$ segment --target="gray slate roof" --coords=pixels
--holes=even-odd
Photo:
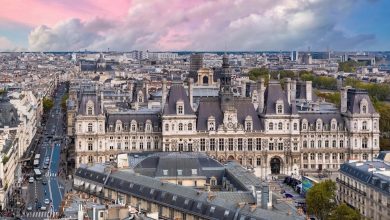
[[[276,103],[279,99],[283,101],[284,110],[284,114],[289,114],[294,113],[294,109],[291,108],[288,102],[287,96],[285,92],[283,90],[279,82],[277,81],[270,81],[265,91],[264,98],[265,98],[264,113],[267,114],[276,114]]]
[[[123,126],[127,125],[130,130],[130,127],[131,121],[134,120],[139,124],[145,125],[148,119],[149,120],[150,120],[153,126],[159,128],[161,124],[160,121],[160,117],[158,113],[159,112],[154,112],[150,111],[152,112],[128,112],[122,113],[118,112],[112,113],[108,113],[106,116],[106,122],[108,126],[111,125],[115,125],[117,120],[121,121]]]
[[[176,115],[176,102],[179,101],[183,101],[184,105],[184,114],[186,115],[190,115],[194,114],[194,112],[190,104],[189,99],[183,86],[184,85],[178,84],[173,84],[170,88],[164,108],[164,115]]]
[[[330,123],[332,119],[336,119],[337,123],[340,124],[344,124],[344,122],[343,117],[342,117],[340,112],[300,112],[299,115],[302,118],[299,120],[303,121],[305,119],[311,124],[315,124],[317,120],[317,119],[321,119],[324,124],[330,124]]]
[[[223,113],[221,108],[220,99],[218,98],[211,97],[207,98],[201,98],[198,109],[197,116],[197,130],[207,130],[207,122],[209,117],[212,116],[215,118],[216,128],[223,123]],[[262,125],[260,121],[259,117],[253,105],[249,99],[243,99],[236,97],[234,100],[233,104],[237,111],[237,117],[238,123],[244,125],[245,119],[247,116],[251,116],[253,121],[253,130],[262,130]]]
[[[95,115],[101,114],[103,112],[101,112],[99,96],[98,97],[95,93],[85,92],[81,94],[81,99],[78,110],[79,111],[78,113],[82,115],[87,115],[87,103],[90,101],[92,101],[94,105],[94,109]]]
[[[366,99],[368,104],[368,106],[367,113],[371,114],[376,113],[375,109],[373,106],[367,91],[363,90],[353,89],[348,89],[347,96],[347,111],[348,111],[353,114],[356,113],[360,113],[360,102],[364,99]]]

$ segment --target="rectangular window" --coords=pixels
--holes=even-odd
[[[242,138],[238,138],[238,151],[242,151],[242,145],[243,139]]]
[[[180,153],[181,152],[183,151],[183,143],[179,143],[178,145]]]
[[[159,147],[159,142],[156,140],[154,143],[154,148],[156,151]]]
[[[219,151],[224,151],[224,139],[220,138],[219,141]]]
[[[269,150],[272,151],[274,150],[274,143],[269,143]]]
[[[121,143],[117,143],[117,149],[121,149]]]
[[[151,142],[147,142],[147,150],[151,150]]]
[[[93,146],[92,143],[88,143],[88,150],[91,151],[93,150]]]
[[[129,142],[126,141],[125,144],[125,150],[128,150],[129,148]]]
[[[200,149],[201,151],[205,151],[205,140],[206,139],[202,138],[200,140]]]
[[[139,149],[142,150],[143,150],[143,142],[140,142],[139,145]]]
[[[233,138],[229,138],[228,141],[228,147],[229,151],[233,151]]]
[[[211,139],[210,140],[210,151],[215,151],[215,139],[213,138]]]
[[[281,151],[283,150],[283,143],[278,143],[278,150]]]
[[[248,151],[252,151],[253,149],[253,145],[252,138],[248,138]]]
[[[261,138],[256,138],[256,150],[259,151],[261,150]]]

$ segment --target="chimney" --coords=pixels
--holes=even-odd
[[[101,107],[101,113],[103,114],[104,103],[103,105],[104,95],[102,90],[101,93],[101,104],[100,102],[101,106],[100,109]]]
[[[133,98],[134,83],[131,81],[129,84],[130,98],[129,100],[132,102],[134,101]]]
[[[341,113],[346,113],[347,111],[347,95],[348,89],[352,88],[349,86],[347,86],[342,88],[341,89],[340,93],[341,97],[341,104],[340,108]]]
[[[291,105],[291,78],[286,78],[285,87],[285,91],[287,94],[287,99],[289,104]]]
[[[145,81],[145,92],[146,100],[144,100],[144,101],[146,104],[148,99],[149,101],[149,82],[147,81]]]
[[[193,78],[189,78],[188,81],[188,94],[191,108],[193,109],[194,102],[193,101],[193,86],[194,82]]]
[[[292,80],[291,83],[291,96],[290,98],[292,103],[294,103],[294,102],[296,99],[296,80]]]
[[[246,84],[242,79],[241,84],[241,96],[242,98],[246,97]]]
[[[258,108],[258,112],[260,115],[263,111],[264,107],[264,91],[265,93],[264,79],[262,78],[261,77],[257,84],[258,101],[259,103]]]
[[[162,83],[162,97],[161,104],[162,102],[161,110],[163,111],[165,104],[167,96],[167,82],[166,78],[163,78]]]
[[[312,81],[307,81],[305,82],[306,86],[305,86],[306,88],[306,100],[308,101],[312,101]]]

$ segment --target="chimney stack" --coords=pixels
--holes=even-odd
[[[312,81],[308,81],[304,82],[306,83],[306,100],[308,101],[312,101]]]
[[[340,109],[341,113],[346,113],[347,111],[347,95],[348,89],[352,88],[349,86],[347,86],[342,88],[341,89],[340,93],[341,97],[341,104]]]
[[[285,91],[287,94],[287,99],[289,104],[291,105],[291,78],[286,78],[285,87]]]
[[[259,114],[263,113],[264,107],[264,97],[265,87],[264,82],[265,82],[263,78],[259,78],[261,79],[259,80],[257,85],[258,101],[259,103],[258,108],[258,112]]]
[[[145,81],[145,94],[146,100],[144,100],[144,101],[146,104],[149,99],[149,82],[147,81]]]
[[[163,111],[165,104],[167,96],[167,82],[166,78],[163,78],[162,83],[162,97],[161,104],[162,102],[161,110]]]
[[[193,78],[189,78],[188,81],[188,94],[191,108],[194,109],[193,104],[194,106],[193,97],[193,86],[194,82]]]
[[[242,98],[246,97],[246,84],[242,79],[241,84],[241,96]]]
[[[296,80],[292,80],[291,83],[291,95],[290,100],[291,98],[291,103],[295,103],[294,102],[296,99]]]

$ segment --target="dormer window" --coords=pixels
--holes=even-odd
[[[89,100],[86,105],[87,113],[87,115],[93,115],[94,113],[94,105],[92,101],[90,100]]]
[[[142,103],[143,101],[143,95],[142,91],[139,91],[138,96],[138,102]]]
[[[212,116],[211,115],[208,119],[208,130],[212,131],[215,130],[215,118]]]
[[[362,99],[360,103],[360,113],[363,114],[367,114],[368,112],[368,108],[367,110],[368,103],[366,99]]]
[[[184,113],[184,102],[180,100],[178,102],[177,100],[176,107],[176,113],[179,115],[183,115]]]
[[[137,127],[137,122],[136,121],[132,121],[131,124],[131,131],[135,132]]]
[[[282,100],[278,100],[276,103],[276,113],[279,114],[283,114],[283,101]]]
[[[247,116],[245,119],[245,130],[249,131],[253,130],[253,123],[252,118],[251,116]]]

